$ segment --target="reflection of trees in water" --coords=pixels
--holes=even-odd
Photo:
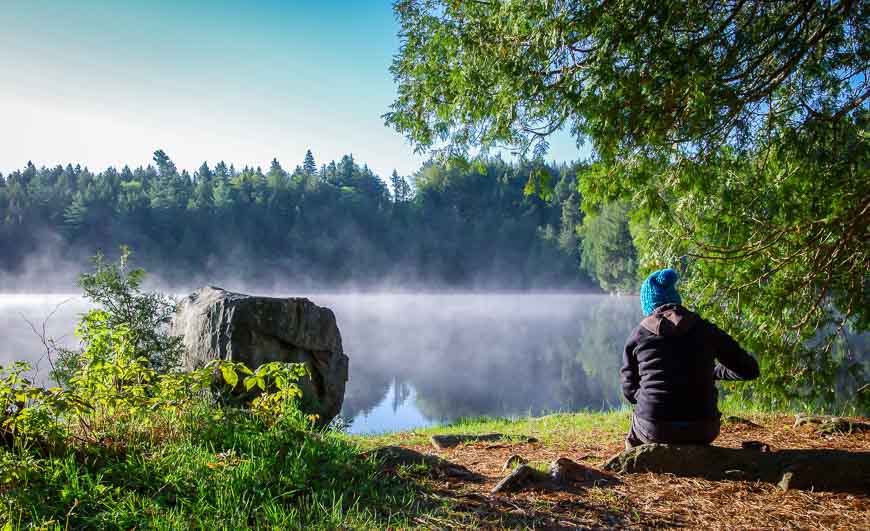
[[[602,296],[468,295],[446,296],[411,295],[312,296],[313,301],[334,309],[350,360],[350,375],[342,415],[351,418],[373,410],[390,396],[393,403],[383,405],[394,410],[416,393],[415,406],[430,419],[446,420],[465,415],[505,415],[608,407],[619,403],[618,369],[621,349],[628,333],[641,317],[636,299]],[[0,307],[0,334],[4,339],[0,348],[0,364],[22,358],[36,362],[43,350],[22,316],[39,323],[66,297],[38,298],[15,304],[7,297]],[[49,334],[54,337],[69,335],[85,305],[78,299],[62,306],[50,323]],[[866,351],[866,337],[861,337],[856,349]],[[390,384],[395,384],[395,395],[389,395]]]
[[[619,404],[618,370],[621,350],[628,333],[640,317],[636,299],[584,296],[539,299],[529,295],[491,299],[488,305],[461,299],[428,301],[424,298],[407,300],[408,304],[359,306],[343,312],[339,304],[334,305],[351,360],[351,368],[344,414],[350,416],[369,411],[383,401],[394,378],[397,385],[392,406],[394,410],[411,394],[410,384],[416,392],[416,408],[432,420],[449,420],[460,416],[540,414],[553,411],[608,408]]]
[[[602,393],[606,406],[617,406],[622,400],[618,373],[621,361],[621,354],[625,341],[632,330],[641,321],[642,315],[637,299],[632,298],[607,297],[598,304],[588,306],[586,315],[580,320],[576,355],[578,359],[583,361],[589,377],[602,385]]]
[[[483,370],[462,371],[452,378],[439,382],[424,378],[414,383],[417,393],[416,405],[424,415],[434,419],[445,420],[461,416],[539,414],[550,411],[578,409],[600,404],[600,386],[589,380],[581,363],[572,358],[569,351],[564,351],[565,356],[560,359],[545,348],[526,350],[522,355],[505,358],[502,363]]]
[[[394,377],[389,374],[383,367],[367,363],[359,363],[357,359],[351,357],[350,376],[347,385],[342,410],[342,415],[351,419],[362,413],[367,414],[385,399],[389,390],[390,383]]]
[[[392,404],[392,410],[395,414],[399,408],[412,394],[412,387],[407,383],[401,382],[397,379],[394,379],[393,384],[394,392]]]
[[[347,418],[368,413],[387,399],[392,382],[396,390],[388,407],[394,411],[416,391],[415,406],[432,420],[452,419],[462,415],[505,415],[588,408],[605,408],[620,404],[618,372],[621,351],[625,338],[641,317],[637,298],[600,296],[470,295],[453,296],[403,295],[330,296],[316,295],[311,299],[335,311],[350,360],[350,375],[342,414]],[[4,296],[0,297],[0,366],[20,358],[36,364],[44,350],[24,318],[39,325],[67,296]],[[846,332],[833,355],[841,357],[844,370],[853,365],[870,366],[870,334],[855,334]],[[48,335],[74,345],[72,333],[80,313],[88,307],[75,296],[48,321]],[[837,384],[851,393],[859,392],[853,380],[843,377]],[[41,375],[47,374],[47,361],[40,364]]]

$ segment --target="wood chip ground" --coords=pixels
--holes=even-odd
[[[592,433],[581,440],[552,444],[534,443],[500,444],[472,443],[434,452],[483,476],[479,482],[427,481],[428,497],[448,508],[443,516],[422,516],[417,523],[424,527],[482,527],[617,528],[646,529],[656,527],[675,527],[717,529],[870,529],[870,494],[794,491],[783,492],[777,485],[734,480],[712,481],[651,473],[626,475],[621,484],[585,489],[579,493],[534,491],[491,495],[490,490],[505,476],[504,465],[510,455],[517,454],[542,467],[560,456],[598,468],[610,457],[623,449],[623,440],[612,435]],[[725,424],[716,445],[739,448],[744,440],[759,440],[775,449],[794,448],[826,448],[861,451],[870,451],[870,432],[821,436],[810,428],[793,428],[794,416],[781,415],[752,418],[759,425]],[[408,446],[421,451],[432,451],[431,445]]]

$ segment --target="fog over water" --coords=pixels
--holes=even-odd
[[[620,406],[618,371],[621,348],[628,333],[641,317],[637,298],[575,294],[329,294],[306,294],[315,303],[334,310],[350,362],[350,374],[342,415],[356,434],[409,429],[456,419],[461,416],[488,415],[512,416],[584,409],[606,409]],[[38,363],[41,375],[49,370],[40,341],[26,320],[40,328],[47,315],[55,311],[46,328],[48,335],[74,345],[72,333],[79,316],[88,306],[76,295],[0,294],[0,364],[5,365],[17,359]],[[273,297],[299,294],[271,293]]]

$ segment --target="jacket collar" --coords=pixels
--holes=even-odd
[[[689,332],[699,320],[699,316],[680,305],[676,304],[666,304],[655,309],[653,313],[641,321],[641,326],[653,334],[666,337],[683,335]]]

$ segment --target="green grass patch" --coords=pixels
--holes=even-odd
[[[719,406],[724,415],[747,415],[751,414],[764,415],[781,413],[792,414],[803,413],[820,415],[822,414],[840,416],[864,416],[868,413],[853,402],[847,403],[825,403],[813,401],[803,401],[795,399],[783,404],[775,404],[755,400],[737,393],[728,393],[719,401]]]
[[[463,418],[449,424],[419,429],[408,432],[360,436],[347,436],[362,447],[367,448],[389,445],[415,445],[428,444],[430,435],[441,434],[470,434],[499,433],[507,435],[534,437],[544,444],[559,444],[582,438],[586,439],[599,436],[617,437],[625,433],[628,427],[631,413],[627,408],[608,412],[595,412],[559,413],[539,417],[505,418],[491,418],[485,417]]]
[[[407,515],[420,511],[412,485],[400,479],[383,476],[375,463],[359,458],[359,448],[344,437],[328,432],[311,432],[303,419],[284,418],[270,426],[255,416],[241,413],[216,419],[211,411],[204,408],[178,419],[178,433],[170,440],[129,446],[110,444],[69,447],[58,455],[42,456],[36,448],[0,448],[0,465],[5,465],[4,482],[0,488],[0,528],[7,523],[13,528],[142,528],[175,529],[196,527],[209,529],[383,527],[408,525]]]

